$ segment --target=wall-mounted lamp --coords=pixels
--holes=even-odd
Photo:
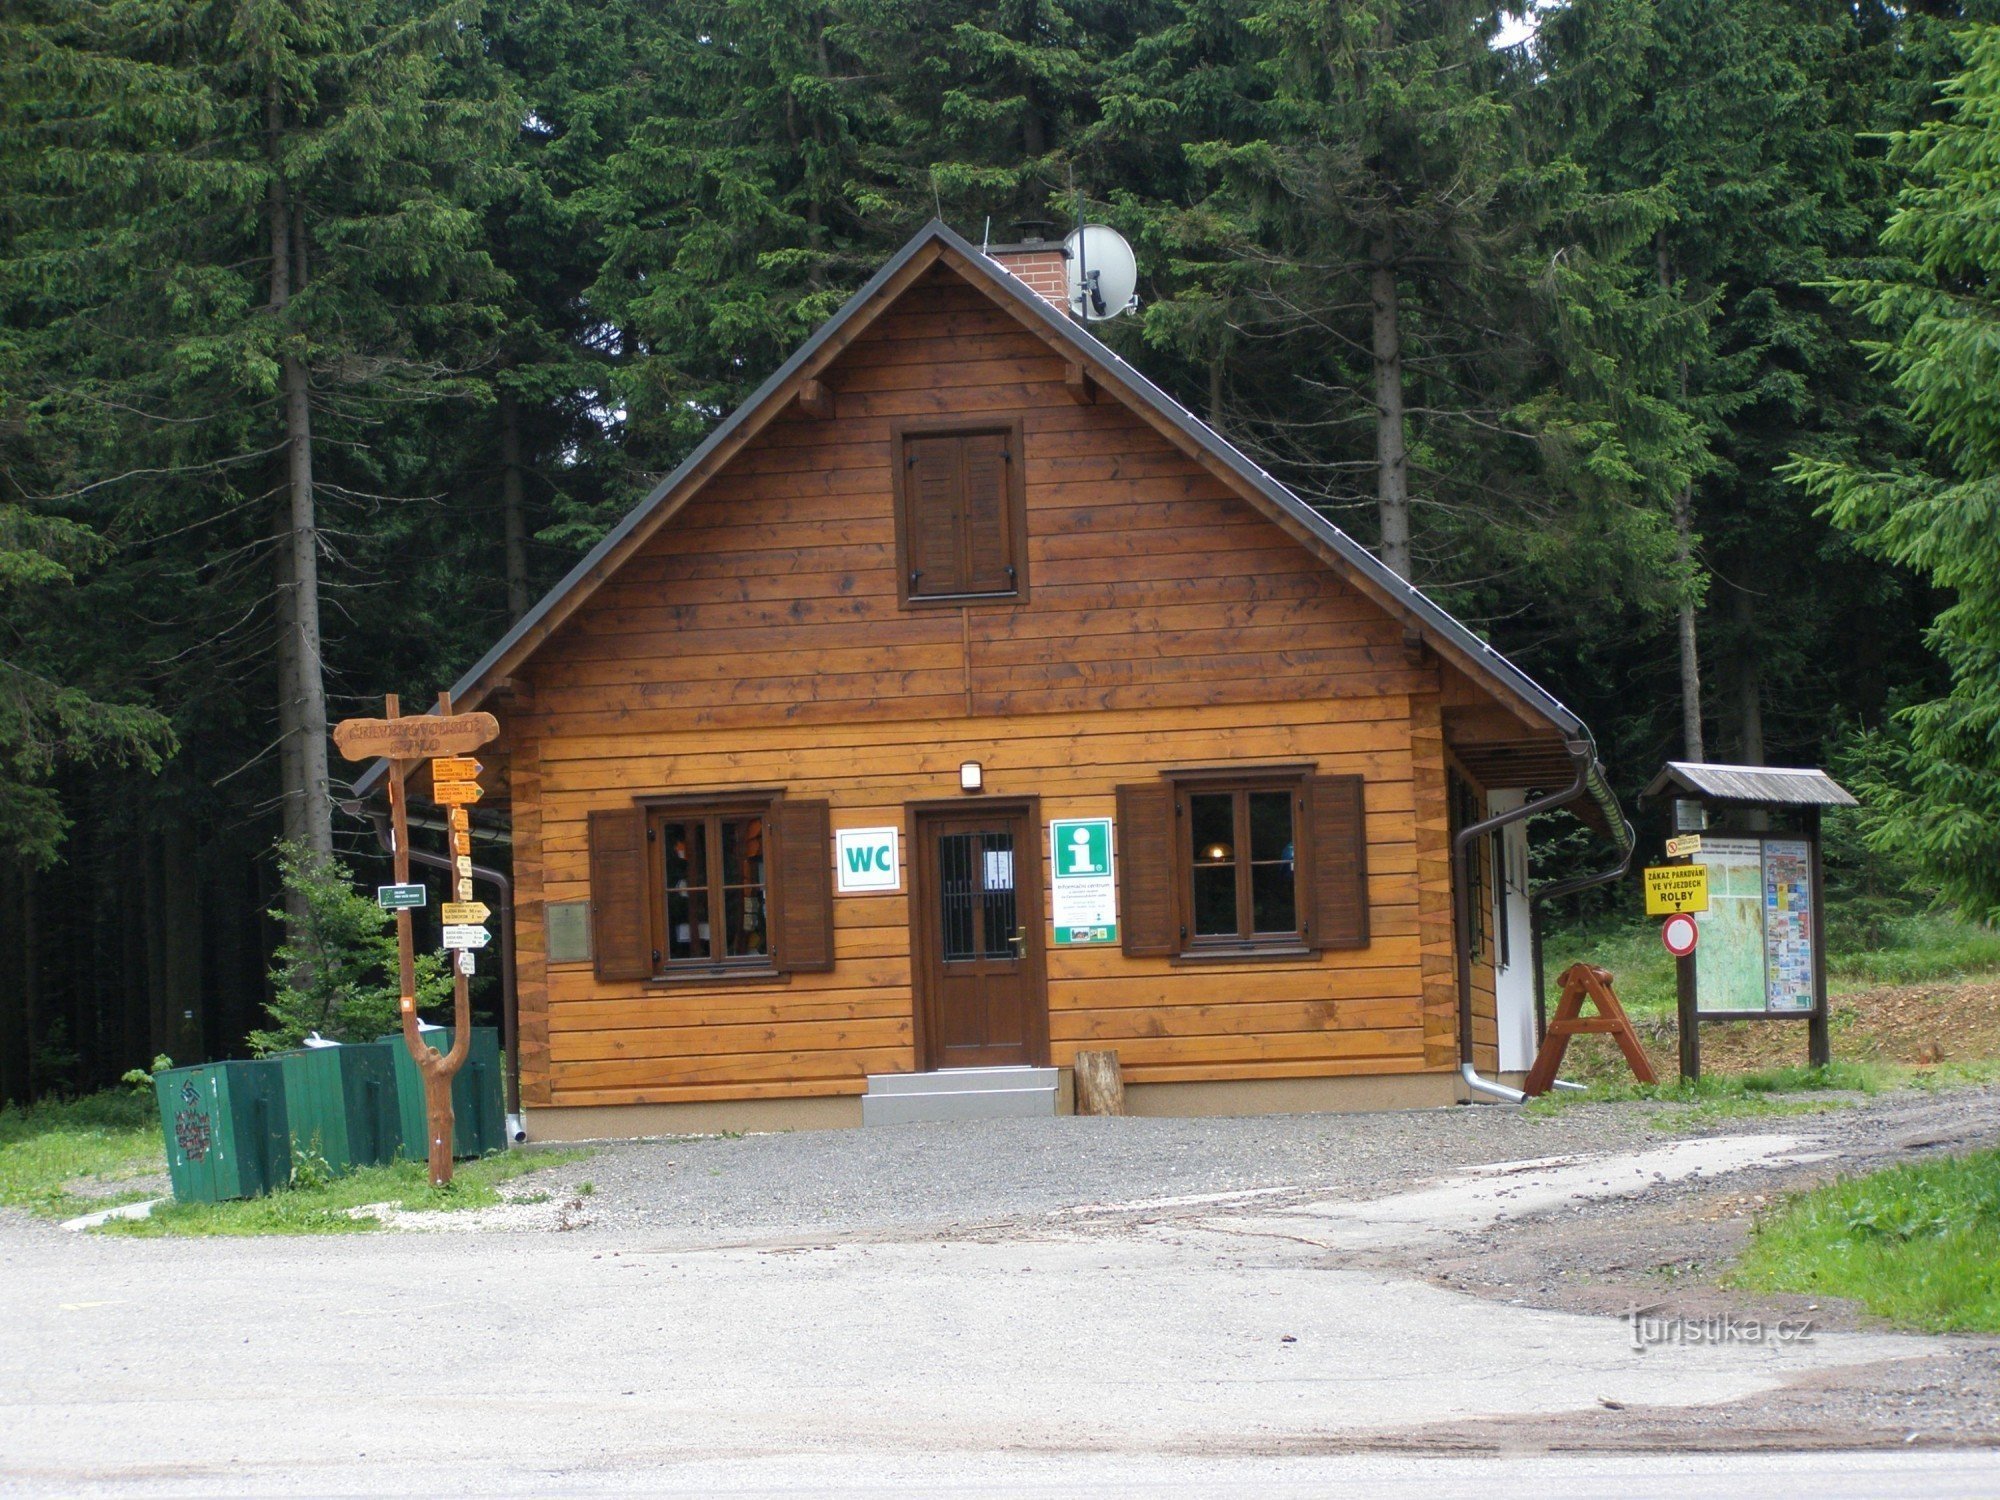
[[[968,761],[961,764],[960,771],[960,782],[962,790],[968,792],[980,792],[983,788],[983,770],[980,762]]]

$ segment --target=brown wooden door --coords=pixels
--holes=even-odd
[[[1018,806],[960,811],[915,814],[912,903],[913,963],[924,1066],[928,1069],[1033,1064],[1045,1062],[1047,1017],[1042,965],[1042,913],[1039,850],[1031,808]]]

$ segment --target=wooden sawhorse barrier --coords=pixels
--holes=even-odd
[[[1540,1048],[1522,1089],[1531,1098],[1547,1093],[1554,1083],[1570,1039],[1578,1034],[1599,1033],[1612,1035],[1640,1083],[1653,1084],[1658,1080],[1632,1025],[1611,987],[1613,976],[1604,969],[1577,962],[1560,976],[1561,993],[1555,1016],[1550,1021]],[[1586,998],[1595,1004],[1597,1015],[1583,1017],[1581,1011]]]

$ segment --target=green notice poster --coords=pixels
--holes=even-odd
[[[1116,884],[1111,818],[1055,819],[1050,821],[1051,901],[1055,944],[1066,946],[1115,943],[1119,940],[1116,910]]]

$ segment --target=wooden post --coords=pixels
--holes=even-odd
[[[333,739],[347,760],[387,759],[396,884],[409,885],[408,768],[422,757],[465,753],[496,738],[500,729],[490,713],[453,714],[450,694],[439,694],[440,715],[401,720],[398,697],[387,695],[385,720],[349,719],[336,726]],[[455,1125],[451,1083],[470,1051],[469,986],[466,975],[454,961],[454,1035],[451,1050],[441,1055],[421,1039],[416,1011],[412,918],[407,908],[395,911],[399,964],[400,1017],[405,1044],[424,1084],[430,1176],[434,1186],[446,1186],[452,1178],[452,1148]],[[462,867],[455,852],[450,856],[455,897],[471,900],[469,855]]]
[[[1821,855],[1821,812],[1816,806],[1807,812],[1805,831],[1809,847],[1809,875],[1812,896],[1809,908],[1811,954],[1813,970],[1813,1008],[1809,1017],[1809,1065],[1823,1069],[1830,1065],[1830,1023],[1824,927],[1824,900]]]
[[[410,910],[398,909],[395,916],[399,955],[400,1017],[405,1044],[422,1081],[426,1107],[428,1169],[432,1186],[443,1187],[452,1181],[455,1122],[451,1083],[469,1051],[470,1027],[468,986],[464,975],[454,971],[454,1034],[451,1052],[442,1055],[423,1040],[418,1025],[414,969],[413,925]],[[389,780],[395,881],[399,884],[410,883],[407,805],[407,761],[391,758]],[[393,721],[399,717],[399,698],[395,695],[385,696],[385,717]],[[440,696],[445,715],[449,717],[449,695]]]
[[[1125,1112],[1124,1088],[1118,1054],[1115,1050],[1079,1051],[1075,1056],[1073,1066],[1076,1114],[1081,1115],[1123,1116]]]
[[[1696,1081],[1700,1074],[1698,1004],[1695,959],[1692,954],[1676,958],[1676,976],[1680,1071],[1683,1081]]]

